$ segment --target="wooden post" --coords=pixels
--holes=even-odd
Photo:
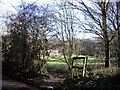
[[[83,68],[82,75],[84,78],[85,72],[85,67],[86,57],[83,61]]]
[[[83,69],[82,76],[85,77],[86,73],[86,69],[88,57],[85,57],[83,61]]]
[[[83,76],[86,76],[87,66],[88,57],[86,57],[85,69],[85,75]]]

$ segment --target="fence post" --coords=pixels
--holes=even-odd
[[[82,76],[84,77],[86,75],[86,71],[87,61],[88,57],[85,57],[83,61],[83,69]]]

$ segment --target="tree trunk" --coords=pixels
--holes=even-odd
[[[118,31],[118,66],[120,69],[120,28]]]
[[[120,25],[119,27],[120,23],[120,19],[119,21],[120,17],[119,18],[120,14],[120,2],[116,2],[117,6],[117,18],[116,16],[117,20],[118,32],[118,66],[120,69]]]
[[[105,46],[105,68],[108,67],[109,67],[109,52],[110,54],[109,49],[109,41],[107,29],[107,19],[106,15],[107,13],[106,6],[106,2],[102,2],[104,3],[100,5],[103,5],[101,6],[102,14],[102,27],[103,25],[102,29],[104,38]]]
[[[109,67],[109,63],[110,65],[109,61],[110,57],[109,56],[110,51],[109,53],[109,41],[106,41],[105,44],[105,67]]]

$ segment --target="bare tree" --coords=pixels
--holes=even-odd
[[[76,20],[75,19],[75,15],[74,11],[71,7],[66,1],[66,0],[65,1],[61,1],[61,4],[59,4],[59,10],[56,10],[57,17],[56,18],[57,22],[56,20],[57,33],[56,36],[59,40],[62,46],[62,53],[64,57],[66,63],[70,72],[71,72],[72,66],[73,62],[72,64],[72,56],[74,53],[76,48],[74,47],[76,46],[75,42],[76,34],[77,30],[75,30],[76,24],[75,25]]]
[[[118,38],[118,44],[115,46],[118,46],[118,63],[118,67],[120,67],[120,60],[119,62],[120,58],[120,54],[119,53],[120,53],[119,46],[120,48],[119,40],[120,36],[119,36],[120,22],[120,2],[110,2],[110,4],[108,10],[107,16],[108,22],[108,26],[107,24],[108,29],[110,32],[109,37],[111,37],[111,42],[116,35]]]
[[[81,26],[83,24],[84,29],[97,35],[104,41],[105,53],[105,67],[109,67],[109,63],[110,55],[109,57],[110,53],[109,50],[110,46],[110,42],[112,41],[115,36],[116,32],[117,31],[113,30],[110,26],[109,28],[110,23],[108,19],[109,17],[108,18],[109,11],[108,13],[110,5],[110,1],[105,1],[107,0],[95,2],[91,1],[89,2],[89,6],[81,0],[82,1],[77,1],[78,4],[76,4],[69,2],[69,4],[70,4],[76,8],[76,9],[81,11],[85,16],[86,21],[85,23],[81,22]],[[110,34],[111,32],[113,33],[110,37]],[[114,32],[111,31],[116,31]]]

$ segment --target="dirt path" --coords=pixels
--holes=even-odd
[[[63,88],[63,86],[65,78],[53,77],[51,77],[47,79],[44,79],[44,81],[43,85],[50,86],[51,86],[55,89],[59,89]]]
[[[40,90],[36,88],[34,88],[31,86],[24,84],[25,83],[15,81],[8,78],[4,76],[1,78],[3,79],[2,82],[2,90]],[[1,82],[1,81],[0,80],[0,82]]]
[[[52,77],[51,77],[47,79],[43,79],[43,83],[42,81],[39,87],[41,89],[35,88],[33,87],[25,84],[21,82],[15,81],[9,78],[4,76],[3,78],[2,76],[2,90],[62,90],[63,86],[62,87],[64,80],[64,78]]]

